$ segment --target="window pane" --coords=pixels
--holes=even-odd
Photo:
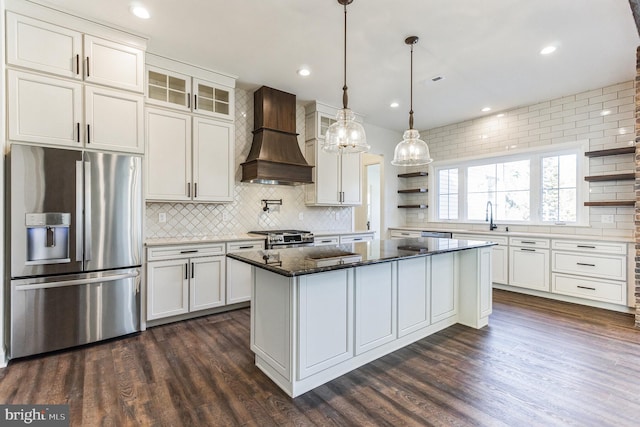
[[[496,212],[496,206],[494,196],[495,193],[475,193],[471,194],[468,194],[467,215],[469,220],[480,220],[484,221],[486,217],[487,207],[487,202],[491,201],[493,205],[493,211],[494,221],[497,217]]]
[[[438,201],[438,219],[458,219],[458,168],[453,169],[445,169],[438,171],[438,192],[439,196]]]
[[[495,191],[496,187],[496,164],[489,164],[491,165],[472,166],[468,168],[468,181],[467,185],[468,189],[468,193],[487,192]]]
[[[577,221],[577,154],[571,154],[570,155],[552,156],[543,158],[542,165],[542,220],[550,222],[573,222]]]
[[[529,200],[530,202],[530,192],[526,190],[524,191],[519,191],[499,192],[497,195],[497,206],[494,208],[498,215],[494,215],[494,219],[518,221],[528,221],[530,217]]]
[[[522,161],[510,162],[497,165],[498,174],[497,179],[497,191],[522,190],[529,190],[530,185],[529,160],[524,160]]]

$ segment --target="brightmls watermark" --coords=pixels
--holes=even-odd
[[[0,427],[23,426],[54,427],[70,427],[69,412],[69,405],[0,405]]]

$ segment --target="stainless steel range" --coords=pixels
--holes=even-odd
[[[312,246],[314,243],[314,234],[309,231],[295,230],[267,230],[263,231],[250,231],[249,234],[257,234],[266,236],[265,245],[265,249],[292,248],[290,247]]]

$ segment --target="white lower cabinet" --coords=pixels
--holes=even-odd
[[[227,304],[232,304],[249,301],[251,300],[251,286],[253,282],[253,269],[251,265],[230,258],[226,258],[226,300]],[[227,243],[227,253],[231,253],[253,251],[259,250],[264,248],[264,240],[254,241],[231,242]]]
[[[403,260],[398,261],[398,336],[401,337],[425,327],[430,324],[430,306],[429,302],[430,294],[430,271],[431,259],[427,257],[416,258]]]
[[[621,305],[626,305],[627,293],[627,245],[623,243],[552,240],[552,292],[558,294]]]
[[[550,288],[549,239],[533,239],[513,238],[510,239],[509,256],[509,285],[519,287],[549,292]]]
[[[381,263],[364,267],[355,267],[355,355],[360,354],[396,339],[396,282],[394,275],[395,263]]]
[[[298,379],[302,379],[349,359],[353,356],[353,320],[354,316],[353,303],[353,269],[345,269],[310,275],[301,276],[299,280],[298,301],[299,311],[298,352],[300,360],[297,375]],[[326,307],[331,307],[329,312]]]
[[[458,312],[458,291],[454,253],[446,253],[432,257],[431,262],[431,324],[456,315]]]
[[[148,249],[147,278],[147,320],[154,320],[226,305],[225,268],[224,243],[214,245],[155,247]]]

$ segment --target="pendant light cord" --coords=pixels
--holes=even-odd
[[[344,6],[344,74],[343,97],[343,108],[346,109],[348,108],[348,96],[347,91],[348,89],[346,81],[347,71],[347,4],[345,1]]]
[[[414,122],[413,116],[414,112],[413,111],[413,44],[411,44],[410,65],[410,101],[409,124],[409,130],[413,129],[413,120]]]

